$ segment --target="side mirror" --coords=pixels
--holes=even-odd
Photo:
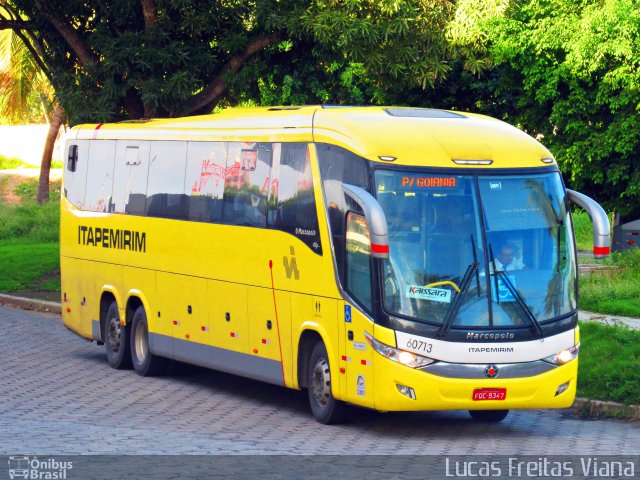
[[[379,258],[386,259],[389,255],[388,228],[385,214],[377,200],[368,192],[362,188],[348,184],[343,184],[343,190],[346,195],[359,205],[364,213],[364,217],[369,227],[369,231],[371,244],[371,253],[374,258]]]
[[[593,225],[593,239],[594,245],[593,252],[595,258],[605,258],[610,252],[610,224],[606,213],[598,203],[589,197],[578,192],[567,189],[569,199],[576,204],[586,210],[592,221]]]

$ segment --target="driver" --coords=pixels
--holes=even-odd
[[[527,269],[521,258],[515,256],[513,247],[509,246],[508,244],[504,244],[496,256],[495,261],[496,270],[509,271]]]

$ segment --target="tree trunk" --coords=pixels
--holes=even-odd
[[[51,119],[48,133],[42,157],[37,200],[40,205],[49,200],[49,178],[53,151],[58,132],[63,122],[64,111],[61,106],[58,106],[55,111]]]

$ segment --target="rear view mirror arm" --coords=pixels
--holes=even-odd
[[[581,193],[567,189],[568,198],[576,204],[586,210],[592,221],[593,225],[593,238],[594,246],[593,251],[595,258],[605,258],[610,252],[610,224],[606,213],[600,205],[596,201]]]
[[[364,189],[360,187],[348,184],[342,184],[343,190],[346,195],[359,205],[363,212],[369,228],[371,244],[371,250],[373,258],[388,258],[389,254],[388,226],[385,214],[377,200],[368,192]]]

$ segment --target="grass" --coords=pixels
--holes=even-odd
[[[12,157],[6,157],[0,154],[0,170],[14,169],[18,168],[22,168],[39,169],[40,167],[36,165],[29,164],[18,158]],[[59,160],[52,160],[51,167],[53,169],[59,169],[63,168],[63,163]]]
[[[6,157],[0,154],[0,170],[20,168],[38,168],[37,166],[31,165],[18,158],[12,157]]]
[[[614,253],[606,259],[599,262],[604,265],[615,266],[619,269],[605,273],[597,273],[581,276],[579,280],[580,302],[580,307],[586,310],[605,314],[635,317],[640,317],[640,248],[619,253]]]
[[[60,183],[52,183],[50,190],[50,202],[42,206],[37,204],[37,180],[31,179],[18,185],[14,193],[21,197],[21,204],[9,205],[0,202],[0,264],[7,267],[0,269],[0,291],[8,292],[35,291],[60,291],[59,268],[59,207]]]
[[[60,291],[60,280],[54,276],[59,270],[59,247],[57,243],[20,243],[0,241],[0,264],[10,266],[10,268],[5,268],[0,274],[0,291],[11,292],[18,292],[27,290],[46,291]]]
[[[580,323],[581,345],[577,394],[580,397],[612,401],[632,405],[640,405],[640,376],[637,369],[640,364],[640,331],[630,329],[624,326],[608,326],[592,322]]]
[[[7,205],[0,202],[0,241],[23,243],[45,243],[58,242],[59,234],[59,205],[60,183],[52,183],[50,187],[50,201],[42,206],[37,204],[37,180],[23,181],[13,192],[22,198],[22,203],[15,205]]]

